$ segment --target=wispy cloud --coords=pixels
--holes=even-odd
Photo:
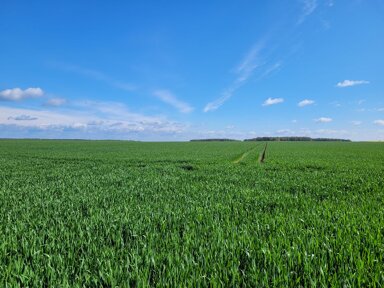
[[[321,117],[316,119],[313,121],[320,123],[328,123],[333,121],[333,119],[331,118],[325,117]]]
[[[43,105],[48,106],[52,106],[56,107],[61,106],[65,104],[66,104],[67,100],[63,98],[52,98],[50,99]]]
[[[313,100],[306,99],[301,101],[297,104],[299,105],[297,106],[302,107],[314,104],[316,102]]]
[[[319,129],[314,131],[315,136],[316,134],[323,135],[347,135],[348,133],[348,131],[347,130],[343,130],[327,129]]]
[[[207,103],[203,110],[205,112],[213,111],[217,109],[233,96],[234,93],[247,82],[252,75],[255,69],[257,69],[260,65],[260,53],[264,46],[264,41],[260,41],[255,44],[245,56],[243,60],[237,67],[235,70],[236,77],[232,84],[228,88],[224,90],[219,98],[211,102]],[[278,67],[274,68],[277,69]]]
[[[44,92],[41,88],[28,88],[24,90],[23,90],[19,88],[15,88],[11,89],[7,89],[2,91],[0,91],[0,100],[11,101],[18,101],[29,98],[35,98],[43,96]]]
[[[266,99],[262,105],[263,106],[268,106],[278,104],[284,102],[284,99],[282,98],[269,98],[267,99]]]
[[[304,22],[307,17],[313,13],[316,9],[318,5],[317,0],[301,0],[301,10],[302,10],[299,18],[297,22],[297,24],[300,24]]]
[[[277,62],[267,68],[264,73],[259,77],[262,78],[263,78],[267,76],[275,71],[277,71],[281,68],[282,64],[282,61],[278,61],[280,62]]]
[[[180,100],[169,91],[167,90],[154,90],[153,95],[165,103],[170,105],[178,110],[182,113],[189,113],[193,111],[193,108],[188,104]]]
[[[357,103],[359,105],[361,105],[367,101],[364,99],[360,99],[362,100],[358,100]]]
[[[337,101],[333,101],[329,103],[330,105],[336,108],[340,108],[342,105]]]
[[[131,83],[127,82],[119,81],[108,75],[102,72],[95,70],[82,67],[74,65],[71,65],[59,63],[55,63],[55,66],[59,68],[60,69],[72,72],[86,77],[92,79],[102,82],[112,87],[122,90],[130,92],[136,90],[137,88],[136,86]]]
[[[276,134],[283,135],[291,135],[296,133],[292,130],[290,129],[279,129],[281,130],[277,130],[276,133]]]
[[[376,121],[375,119],[374,124],[382,126],[384,126],[384,120],[380,119],[377,120]]]
[[[267,135],[268,136],[280,135],[289,136],[304,136],[316,138],[330,137],[330,138],[338,136],[339,137],[344,137],[350,133],[346,130],[325,129],[321,129],[311,130],[304,128],[303,128],[296,130],[286,129],[282,129],[278,130],[273,133],[262,133]]]
[[[339,82],[335,85],[340,88],[341,88],[354,86],[364,84],[368,84],[371,82],[364,80],[346,80]]]
[[[255,69],[260,65],[258,60],[260,53],[263,48],[264,45],[263,41],[260,41],[252,47],[252,48],[247,54],[241,63],[237,68],[236,71],[238,76],[235,81],[235,83],[239,84],[244,82],[247,81],[252,74]]]
[[[38,118],[33,116],[22,114],[23,115],[13,116],[8,117],[8,120],[25,121],[37,120]]]
[[[213,111],[217,109],[221,106],[230,98],[231,98],[235,90],[233,89],[228,89],[228,90],[223,92],[221,97],[211,102],[210,102],[205,106],[203,111],[206,112]]]
[[[324,29],[325,30],[329,30],[331,28],[331,24],[330,21],[324,20],[326,19],[321,19],[321,23]]]
[[[360,126],[362,123],[362,121],[351,121],[351,124],[355,126]]]

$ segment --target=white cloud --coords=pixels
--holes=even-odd
[[[86,122],[86,117],[80,115],[80,113],[59,113],[43,110],[36,110],[16,108],[4,107],[0,107],[0,124],[7,124],[19,120],[11,115],[34,115],[36,121],[19,121],[21,122],[16,124],[19,125],[29,127],[42,127],[58,125],[68,126],[73,124],[77,122]]]
[[[269,98],[267,99],[266,99],[262,105],[263,106],[268,106],[273,105],[284,102],[284,99],[282,98]]]
[[[0,92],[0,100],[15,101],[24,100],[22,99],[30,98],[34,98],[43,96],[44,92],[41,88],[28,88],[24,90],[23,90],[19,88],[15,88],[11,89],[7,89]]]
[[[384,126],[384,120],[380,119],[379,120],[375,120],[374,123],[374,124],[382,126]]]
[[[8,120],[24,121],[37,120],[38,118],[33,116],[22,114],[23,115],[13,116],[8,117]]]
[[[300,24],[304,22],[307,17],[313,13],[316,9],[318,5],[317,0],[301,0],[302,8],[302,12],[297,23],[298,24]]]
[[[95,125],[96,126],[98,126],[102,125],[106,122],[102,120],[92,120],[88,122],[87,125],[91,126]]]
[[[45,104],[47,106],[61,106],[65,104],[67,102],[66,99],[62,98],[52,98],[48,100]]]
[[[358,126],[362,124],[362,121],[351,121],[351,124],[355,126]]]
[[[321,117],[317,119],[315,119],[315,122],[324,123],[328,123],[333,121],[333,119],[331,118],[325,117]]]
[[[341,88],[354,86],[364,84],[368,84],[371,82],[364,80],[345,80],[341,82],[338,82],[336,85],[336,86]]]
[[[299,107],[302,107],[310,105],[315,103],[315,101],[307,99],[300,101],[298,104]]]
[[[171,121],[164,117],[158,116],[149,116],[131,112],[122,103],[108,102],[76,102],[64,112],[45,110],[38,110],[4,107],[0,106],[0,125],[10,127],[34,130],[41,131],[46,131],[47,135],[52,131],[77,130],[81,129],[85,133],[93,133],[96,138],[103,134],[110,135],[114,134],[116,139],[124,139],[130,133],[155,134],[160,135],[177,133],[181,133],[187,126],[177,122]],[[63,138],[59,133],[56,137]],[[35,120],[33,121],[19,121],[21,120]],[[86,134],[79,134],[81,138]],[[15,117],[14,115],[20,115]]]
[[[179,110],[179,112],[184,113],[189,113],[193,111],[193,108],[188,104],[177,99],[170,91],[166,90],[157,90],[153,92],[154,93],[152,94],[165,103],[169,104],[170,105]]]

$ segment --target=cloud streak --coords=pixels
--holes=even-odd
[[[302,24],[308,16],[310,16],[316,9],[318,5],[317,0],[302,0],[301,3],[301,7],[302,11],[298,21],[297,24]]]
[[[29,98],[35,98],[40,97],[44,95],[44,91],[40,88],[28,88],[24,90],[23,90],[19,88],[14,88],[12,89],[8,89],[1,91],[0,92],[0,100],[9,101],[20,101]]]
[[[253,72],[259,65],[258,61],[260,53],[264,45],[262,41],[261,41],[252,47],[252,48],[247,54],[239,66],[237,67],[236,72],[238,76],[235,81],[234,83],[236,84],[240,84],[248,80],[250,76],[251,76]]]
[[[66,99],[62,98],[52,98],[50,99],[43,105],[48,106],[58,107],[63,105],[67,103]]]
[[[355,121],[351,121],[351,124],[355,126],[360,126],[362,123],[362,121],[361,121],[353,120]]]
[[[213,111],[217,109],[224,104],[227,100],[231,98],[235,90],[236,89],[228,89],[228,90],[223,92],[221,97],[211,102],[210,102],[205,106],[203,111],[206,112]]]
[[[278,104],[284,102],[284,99],[282,98],[269,98],[267,99],[266,99],[262,105],[263,106],[268,106]]]
[[[321,117],[316,119],[313,121],[320,123],[329,123],[333,121],[333,119],[328,117]]]
[[[261,50],[263,49],[264,45],[263,41],[259,41],[259,42],[255,44],[245,56],[244,58],[235,70],[236,77],[232,84],[228,88],[224,90],[219,98],[211,102],[207,103],[203,110],[205,112],[213,111],[217,109],[221,106],[232,97],[235,92],[247,82],[252,75],[255,69],[257,69],[260,65],[259,61]],[[279,67],[275,67],[273,70],[277,69]]]
[[[355,86],[357,85],[368,84],[371,82],[364,80],[343,80],[345,81],[338,82],[336,85],[337,87],[342,88]]]
[[[13,116],[8,117],[8,120],[25,121],[37,120],[38,118],[33,116],[22,114],[23,115]]]
[[[180,100],[169,91],[167,90],[154,90],[153,95],[163,102],[170,105],[178,110],[179,112],[184,113],[189,113],[193,111],[193,108],[188,104]]]
[[[277,71],[281,68],[282,64],[282,63],[283,62],[279,61],[268,67],[265,71],[260,77],[261,78],[265,77],[276,71]]]
[[[314,104],[316,102],[313,100],[306,99],[301,101],[298,103],[299,108],[300,107],[303,107]]]
[[[384,120],[380,119],[376,120],[373,122],[373,123],[377,125],[384,126]]]

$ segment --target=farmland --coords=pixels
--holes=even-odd
[[[265,143],[238,142],[150,143],[115,141],[0,140],[0,287],[30,286],[81,287],[209,286],[296,287],[362,286],[383,287],[384,281],[384,143],[365,143],[277,142],[269,143],[264,165],[257,162]]]

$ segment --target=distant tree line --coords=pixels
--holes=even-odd
[[[303,137],[293,136],[291,137],[258,137],[250,139],[246,139],[243,141],[330,141],[347,142],[351,142],[351,140],[347,139],[326,138],[319,138]]]
[[[352,141],[348,139],[328,138],[316,138],[306,137],[294,136],[290,136],[288,137],[258,137],[249,139],[245,139],[242,141],[295,141],[321,141],[346,142],[350,142]],[[239,140],[223,138],[209,138],[207,139],[193,139],[189,141],[194,142],[208,142],[213,141],[211,142],[218,141],[223,141],[221,142],[228,141],[241,141]]]

